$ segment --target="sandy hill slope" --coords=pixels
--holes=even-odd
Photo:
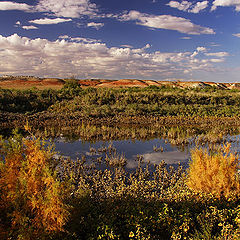
[[[61,79],[55,78],[39,78],[31,76],[20,76],[14,77],[10,76],[0,77],[0,88],[4,88],[9,89],[7,88],[20,89],[30,89],[35,87],[39,89],[46,89],[50,88],[55,89],[60,89],[64,85],[65,81]]]
[[[148,84],[141,80],[131,79],[122,79],[120,80],[102,83],[96,86],[101,87],[111,87],[109,88],[114,87],[147,87],[148,85]]]
[[[127,79],[114,80],[104,79],[83,79],[81,80],[77,80],[80,86],[84,88],[86,87],[113,88],[139,87],[158,86],[167,86],[183,88],[198,88],[215,87],[219,89],[240,89],[240,83],[220,83],[212,82],[190,81],[161,81],[149,80]],[[65,82],[69,81],[69,79],[49,78],[39,78],[32,76],[4,76],[0,78],[0,88],[8,88],[23,89],[27,89],[35,87],[39,89],[47,89],[49,88],[54,89],[58,89],[62,88]]]

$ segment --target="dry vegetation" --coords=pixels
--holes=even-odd
[[[239,168],[239,158],[236,154],[230,153],[230,143],[224,146],[219,148],[216,152],[211,154],[206,151],[208,150],[198,149],[192,151],[192,161],[190,165],[188,181],[187,183],[189,187],[195,190],[211,193],[219,197],[228,197],[232,194],[235,193],[239,194],[240,188],[240,184],[238,172]]]
[[[52,158],[53,148],[42,141],[33,137],[29,139],[22,138],[19,134],[16,134],[7,141],[1,141],[0,190],[0,218],[1,239],[157,239],[240,239],[240,219],[239,198],[238,157],[228,152],[229,145],[222,150],[213,154],[208,153],[204,150],[194,150],[192,154],[193,161],[188,174],[180,167],[167,169],[164,162],[156,166],[152,172],[147,166],[143,167],[139,157],[139,166],[135,171],[130,173],[125,170],[125,161],[123,156],[118,155],[112,146],[99,150],[91,149],[92,152],[97,152],[99,156],[92,165],[86,164],[84,157],[75,161],[68,159],[61,159],[57,162]],[[219,188],[213,183],[220,183]],[[227,178],[224,182],[223,175]],[[214,171],[211,169],[214,164]]]
[[[0,191],[1,195],[0,199],[1,219],[0,223],[1,239],[44,239],[58,232],[62,231],[68,215],[66,206],[63,202],[63,194],[64,190],[62,184],[56,177],[53,166],[51,149],[46,149],[41,141],[37,139],[27,140],[16,134],[13,139],[9,139],[8,142],[1,141],[1,153],[2,157],[0,167]]]
[[[218,89],[214,87],[187,89],[175,88],[163,86],[161,87],[152,86],[144,88],[111,89],[105,88],[83,88],[75,81],[68,81],[61,90],[23,90],[25,91],[0,89],[0,130],[8,130],[17,127],[22,128],[27,121],[35,128],[64,128],[68,126],[77,128],[83,125],[91,125],[111,127],[123,125],[133,125],[137,124],[141,127],[154,125],[156,128],[162,126],[188,126],[191,128],[195,126],[208,127],[216,127],[220,126],[233,127],[239,127],[240,105],[239,90]]]

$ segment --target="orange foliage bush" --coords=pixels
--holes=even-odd
[[[43,142],[38,139],[34,139],[29,140],[21,138],[18,134],[13,139],[9,139],[7,143],[2,141],[1,144],[0,183],[0,209],[1,213],[0,230],[5,229],[2,233],[1,239],[13,237],[15,239],[42,239],[46,236],[52,233],[56,233],[62,231],[68,215],[67,209],[63,201],[63,197],[62,193],[63,189],[60,182],[56,178],[51,161],[53,153],[51,149],[47,149]]]
[[[240,188],[238,171],[239,169],[239,161],[238,156],[230,152],[230,143],[218,149],[217,153],[211,154],[206,150],[201,149],[197,149],[193,150],[191,154],[192,158],[190,165],[188,177],[187,184],[190,188],[194,190],[199,191],[210,193],[217,195],[218,197],[223,196],[227,197],[233,194],[239,193]]]

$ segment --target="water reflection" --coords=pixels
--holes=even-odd
[[[175,151],[160,152],[156,152],[146,153],[142,155],[144,164],[145,163],[155,164],[159,165],[162,161],[165,161],[165,163],[171,165],[175,165],[179,163],[184,163],[188,162],[190,157],[189,153],[185,152],[181,152],[178,150],[173,150]],[[137,165],[136,161],[133,161],[129,160],[127,166],[129,168],[136,168],[137,166]]]
[[[169,165],[175,165],[179,163],[183,165],[187,166],[190,158],[190,151],[193,147],[200,146],[208,148],[212,145],[221,144],[224,142],[230,141],[232,145],[231,149],[234,152],[239,152],[239,128],[221,128],[221,126],[201,129],[196,126],[191,128],[181,127],[182,126],[172,127],[158,126],[146,128],[137,128],[103,127],[99,128],[88,125],[86,126],[81,125],[77,132],[76,129],[69,129],[70,135],[59,133],[55,139],[56,150],[62,155],[67,156],[74,160],[83,156],[86,156],[87,163],[91,163],[95,157],[96,160],[99,157],[104,156],[103,152],[96,151],[110,145],[114,148],[116,148],[116,153],[120,156],[122,153],[127,160],[126,168],[131,169],[136,168],[138,164],[137,159],[139,155],[142,156],[142,160],[143,164],[151,163],[150,165],[158,164],[163,160]],[[71,138],[72,134],[76,138]],[[93,152],[91,149],[97,149]]]
[[[123,154],[127,160],[126,168],[131,169],[136,168],[138,164],[137,159],[139,155],[142,156],[142,161],[144,165],[148,163],[151,165],[158,164],[164,160],[167,164],[171,165],[175,165],[179,163],[188,163],[190,156],[189,151],[189,147],[185,148],[174,146],[163,139],[155,139],[146,141],[134,140],[104,141],[99,141],[95,143],[92,143],[85,141],[80,140],[72,142],[64,142],[63,139],[55,139],[56,151],[58,151],[61,155],[68,156],[72,159],[81,158],[82,155],[84,155],[90,164],[92,158],[96,158],[102,155],[98,150],[106,148],[110,145],[113,149],[114,147],[119,155]],[[154,149],[161,149],[161,151],[155,152]],[[94,149],[95,151],[91,150]]]

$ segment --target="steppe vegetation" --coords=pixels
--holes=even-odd
[[[61,90],[39,90],[35,89],[20,91],[21,90],[0,89],[0,131],[12,129],[16,127],[23,128],[27,120],[34,129],[40,128],[42,131],[44,128],[53,129],[70,127],[89,126],[102,126],[111,127],[123,125],[131,126],[131,125],[143,127],[148,126],[156,126],[155,129],[159,129],[159,126],[185,126],[190,127],[195,126],[203,128],[219,128],[219,126],[234,127],[239,127],[240,105],[239,90],[218,89],[214,87],[184,89],[165,86],[160,87],[152,86],[144,88],[120,88],[116,89],[100,88],[83,88],[75,81],[68,81]]]
[[[140,155],[138,159],[138,167],[129,173],[126,168],[126,160],[123,155],[119,155],[114,147],[110,146],[102,149],[89,149],[93,153],[97,153],[98,158],[93,158],[92,164],[87,164],[85,156],[76,160],[68,158],[55,158],[54,146],[46,140],[63,133],[70,138],[79,138],[92,141],[130,138],[135,139],[164,138],[176,145],[186,145],[190,139],[195,138],[196,143],[223,143],[227,134],[239,134],[240,120],[240,91],[219,89],[214,87],[183,89],[163,86],[159,87],[111,89],[103,88],[81,88],[76,81],[69,81],[61,90],[41,90],[33,89],[25,91],[0,89],[0,129],[5,136],[0,143],[0,239],[144,239],[190,239],[194,240],[207,239],[240,239],[240,213],[239,156],[230,151],[230,145],[216,146],[209,144],[207,148],[195,147],[191,153],[191,161],[189,169],[184,169],[180,166],[176,169],[168,166],[163,162],[151,168],[143,163]],[[15,131],[11,133],[16,126],[24,136]]]
[[[143,115],[152,116],[191,116],[189,117],[197,116],[204,117],[208,116],[223,117],[234,117],[239,116],[240,101],[239,97],[240,91],[234,90],[218,89],[214,87],[184,89],[165,86],[160,87],[154,86],[143,88],[119,88],[115,89],[103,88],[82,88],[77,82],[68,81],[61,90],[40,90],[34,89],[21,91],[19,90],[1,89],[0,94],[1,103],[0,108],[1,111],[15,113],[36,113],[47,110],[53,113],[74,113],[83,118],[113,117],[117,115],[122,117]]]

